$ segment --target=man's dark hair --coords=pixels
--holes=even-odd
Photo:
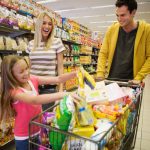
[[[130,12],[130,14],[133,10],[137,10],[137,4],[136,0],[117,0],[115,4],[117,8],[118,7],[122,7],[123,5],[128,7],[128,9]]]

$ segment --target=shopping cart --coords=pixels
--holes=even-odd
[[[132,116],[132,118],[129,126],[126,122],[126,134],[123,134],[121,130],[119,129],[119,125],[122,119],[124,119],[124,115],[122,115],[116,119],[113,123],[98,141],[95,141],[85,136],[80,136],[71,132],[67,131],[64,131],[50,125],[43,124],[41,120],[41,119],[45,112],[49,112],[54,110],[53,109],[58,105],[56,105],[43,112],[34,118],[30,121],[29,130],[29,149],[32,150],[61,150],[59,149],[66,150],[104,150],[106,146],[108,150],[110,145],[114,143],[113,149],[127,150],[134,149],[136,139],[139,120],[141,105],[144,86],[144,84],[134,85],[127,82],[117,81],[112,81],[106,80],[105,83],[108,84],[115,82],[117,82],[120,87],[130,87],[139,92],[136,93],[136,97],[130,105],[129,105],[124,114],[128,114],[126,113],[129,112],[128,118]],[[38,135],[33,135],[33,132],[35,128],[39,128],[41,130],[46,131],[44,135],[44,138],[39,140],[39,139]],[[112,133],[118,133],[116,132],[120,133],[120,140],[115,143],[116,142],[111,143],[111,138],[109,137],[113,137]],[[52,147],[49,141],[51,141],[54,143]],[[42,140],[42,145],[41,143]]]

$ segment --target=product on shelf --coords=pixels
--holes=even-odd
[[[14,123],[14,118],[10,118],[12,119],[7,120],[4,122],[0,122],[0,146],[2,146],[6,144],[7,142],[11,141],[14,137],[13,131]]]
[[[0,36],[0,50],[4,50],[5,48],[3,36]]]

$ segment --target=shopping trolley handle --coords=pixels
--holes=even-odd
[[[112,78],[107,78],[106,77],[105,82],[109,84],[115,82],[119,84],[120,85],[125,86],[138,87],[143,87],[144,89],[145,83],[143,82],[141,82],[137,84],[129,81],[131,81],[131,79],[126,79]]]

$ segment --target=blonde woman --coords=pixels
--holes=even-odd
[[[35,26],[35,31],[34,40],[30,41],[29,44],[27,51],[29,52],[29,55],[31,63],[31,74],[42,76],[52,76],[61,75],[63,72],[63,52],[65,49],[65,48],[60,38],[55,38],[54,35],[54,23],[52,18],[45,12],[42,12],[37,19]],[[40,94],[45,93],[56,92],[57,86],[55,85],[42,85],[44,86],[40,86],[39,89]],[[60,86],[59,84],[59,91],[62,91],[63,87],[62,83]],[[43,107],[44,110],[51,106],[47,106],[49,105]]]

